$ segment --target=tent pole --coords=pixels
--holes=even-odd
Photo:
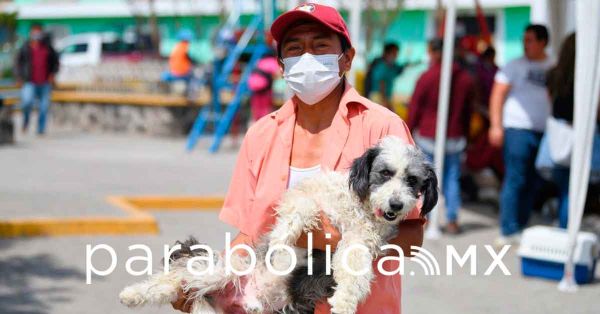
[[[600,97],[600,4],[597,0],[577,0],[576,7],[577,38],[576,45],[575,94],[574,118],[573,122],[574,138],[571,162],[569,186],[568,245],[568,257],[565,265],[563,278],[558,287],[559,291],[570,292],[577,292],[577,284],[575,278],[574,252],[576,247],[577,236],[580,229],[583,215],[591,167],[592,150],[598,105]]]
[[[361,0],[352,0],[350,4],[350,12],[349,21],[350,27],[349,31],[351,35],[351,39],[354,44],[356,51],[355,64],[360,63],[362,58],[362,52],[360,48],[359,50],[360,45],[361,19]],[[348,76],[349,81],[352,85],[356,86],[356,70],[351,70]]]
[[[447,127],[451,81],[451,70],[453,62],[454,37],[456,20],[456,9],[455,0],[447,1],[445,24],[441,75],[440,82],[440,91],[438,101],[438,107],[436,127],[435,150],[434,161],[439,184],[442,185],[443,179],[443,173]],[[439,210],[444,202],[439,202],[429,216],[430,222],[425,234],[425,237],[429,239],[436,239],[440,237],[439,218]]]

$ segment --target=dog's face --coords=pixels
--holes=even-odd
[[[431,211],[437,202],[438,196],[437,187],[438,183],[436,175],[430,162],[428,162],[425,155],[417,148],[406,143],[398,137],[389,136],[381,140],[378,145],[368,150],[360,157],[355,160],[350,171],[350,186],[363,203],[368,202],[376,218],[392,224],[399,223],[416,205],[421,195],[423,199],[421,211],[421,217]]]

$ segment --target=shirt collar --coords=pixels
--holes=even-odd
[[[338,109],[338,113],[347,124],[349,122],[348,117],[349,108],[348,108],[350,104],[358,104],[364,106],[361,101],[362,96],[347,82],[345,82],[345,87]],[[276,120],[280,124],[287,120],[289,118],[295,118],[295,114],[297,105],[294,100],[294,98],[290,98],[292,99],[287,100],[281,108],[271,113],[270,117]]]
[[[321,158],[321,163],[322,169],[335,170],[339,161],[350,132],[350,122],[348,117],[350,104],[357,104],[364,106],[365,98],[361,97],[355,89],[349,84],[345,82],[345,89],[343,94],[337,111],[334,117],[327,136],[328,148],[323,154]],[[285,160],[282,165],[282,169],[283,175],[286,175],[289,168],[289,157],[291,152],[293,133],[295,122],[295,113],[297,105],[293,99],[289,99],[281,108],[270,115],[270,117],[276,120],[278,125],[278,136],[285,146],[287,150]]]

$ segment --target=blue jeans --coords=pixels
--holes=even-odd
[[[458,212],[461,205],[461,191],[460,187],[461,165],[461,152],[458,153],[446,154],[444,158],[444,165],[443,176],[442,191],[444,195],[446,208],[446,217],[448,222],[456,222],[458,218]],[[433,162],[433,155],[426,153],[429,160]]]
[[[170,72],[171,71],[166,71],[161,74],[161,80],[165,82],[183,81],[187,83],[189,83],[193,76],[191,72],[189,74],[181,76],[175,75]]]
[[[506,236],[514,234],[521,231],[527,224],[533,204],[535,194],[540,181],[535,169],[535,161],[542,136],[542,133],[529,130],[505,128],[503,153],[506,171],[501,193],[500,196],[500,222],[502,234]]]
[[[559,227],[565,229],[567,228],[568,218],[569,194],[569,187],[570,169],[566,167],[556,166],[552,172],[552,180],[558,188],[558,202],[559,204],[558,209],[559,223]]]
[[[39,101],[38,112],[38,126],[37,130],[38,134],[42,134],[45,132],[47,115],[50,104],[51,86],[49,83],[41,84],[35,84],[31,82],[25,82],[21,89],[21,102],[22,100],[21,109],[24,116],[23,129],[27,128],[29,124],[30,116],[36,97]]]

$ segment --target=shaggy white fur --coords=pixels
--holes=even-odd
[[[187,256],[172,262],[170,273],[154,275],[144,282],[127,287],[120,294],[121,303],[131,307],[147,304],[168,304],[176,298],[176,292],[183,279],[188,283],[185,289],[199,289],[193,297],[193,313],[217,313],[221,311],[205,297],[208,293],[220,290],[233,281],[243,292],[244,309],[250,313],[294,312],[287,287],[289,276],[280,276],[268,270],[266,263],[267,249],[282,245],[293,247],[301,234],[318,228],[320,211],[327,216],[333,225],[340,231],[342,238],[332,256],[331,265],[336,285],[333,295],[328,300],[333,312],[342,314],[355,313],[358,306],[370,293],[370,284],[374,277],[372,261],[381,254],[380,247],[396,234],[398,222],[406,217],[410,210],[414,208],[427,187],[435,192],[434,200],[426,201],[429,211],[437,199],[436,180],[430,165],[420,151],[396,137],[387,137],[354,162],[350,174],[328,172],[306,179],[284,194],[276,210],[278,218],[272,230],[257,248],[258,262],[245,287],[240,286],[238,277],[225,271],[223,256],[214,256],[215,267],[211,275],[195,276],[186,271]],[[282,250],[275,250],[270,259],[273,268],[280,271],[287,269],[291,262],[290,254]],[[298,260],[296,267],[307,265],[307,254],[305,250],[294,248]],[[235,269],[245,269],[249,264],[249,258],[234,256]],[[194,269],[205,270],[209,263],[206,259],[194,261]],[[368,248],[368,252],[353,248],[358,245]]]

